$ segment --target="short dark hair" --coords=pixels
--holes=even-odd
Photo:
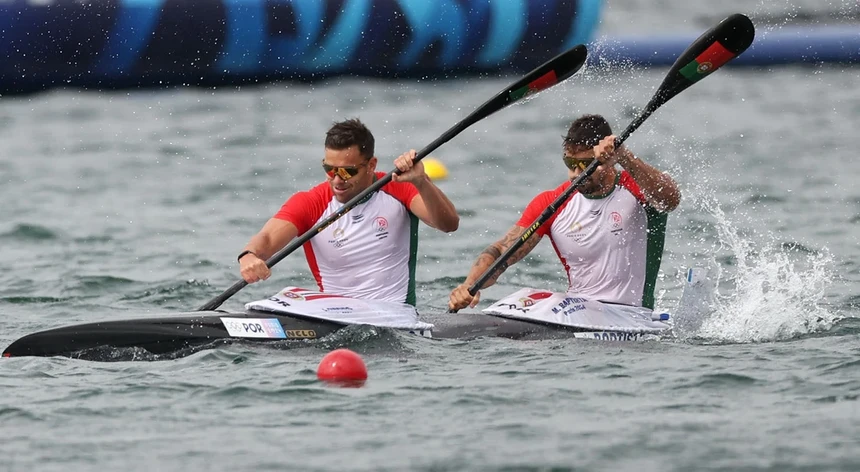
[[[357,144],[361,156],[368,160],[374,156],[375,148],[375,140],[369,129],[357,118],[354,118],[343,121],[334,123],[330,129],[326,133],[325,148],[336,150],[345,150]]]
[[[612,131],[610,126],[606,119],[600,115],[594,114],[588,114],[580,117],[573,121],[564,137],[563,147],[568,150],[574,150],[591,148],[597,145],[606,136],[612,135]]]

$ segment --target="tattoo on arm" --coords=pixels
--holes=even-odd
[[[487,247],[484,251],[482,251],[481,255],[489,255],[494,262],[497,259],[501,256],[501,251],[494,245],[492,245]]]
[[[541,235],[535,233],[530,236],[511,256],[507,262],[508,266],[516,263],[521,260],[533,250],[539,242],[541,238]],[[520,230],[516,238],[518,241],[525,231],[523,228],[519,228]]]
[[[502,252],[506,251],[520,240],[526,229],[518,226],[513,226],[503,238],[496,243],[487,248],[482,254],[487,254],[491,256],[495,262],[501,256]],[[537,234],[532,234],[525,243],[516,250],[507,260],[500,264],[495,272],[489,280],[493,283],[509,267],[525,257],[537,244],[540,240],[541,236]]]
[[[473,264],[473,268],[492,265],[495,260],[498,259],[501,253],[493,244],[481,252]]]

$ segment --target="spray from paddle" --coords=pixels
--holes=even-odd
[[[696,332],[683,334],[694,339],[708,343],[740,343],[780,341],[815,332],[829,329],[843,317],[822,306],[825,289],[830,286],[835,276],[833,272],[833,257],[825,251],[809,254],[802,260],[793,260],[790,250],[771,241],[760,248],[748,237],[742,236],[713,198],[702,202],[703,210],[715,217],[720,244],[734,256],[734,263],[731,268],[711,271],[714,285],[719,287],[721,278],[731,286],[731,290],[716,291],[714,311],[706,314]],[[715,259],[710,266],[720,267]]]

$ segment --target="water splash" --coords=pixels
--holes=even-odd
[[[730,251],[733,264],[718,264],[714,258],[710,264],[719,266],[717,287],[721,287],[715,297],[715,311],[704,319],[694,337],[706,342],[733,343],[767,342],[790,339],[801,335],[830,329],[841,316],[828,310],[824,305],[825,290],[835,278],[830,269],[833,265],[833,258],[827,251],[799,253],[781,244],[769,244],[757,249],[752,239],[743,237],[713,199],[705,198],[700,203],[703,210],[715,217],[720,247],[715,253]]]

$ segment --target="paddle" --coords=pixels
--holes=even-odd
[[[584,45],[577,45],[544,63],[513,84],[508,87],[480,106],[476,110],[417,153],[413,162],[418,162],[440,146],[450,140],[470,126],[515,102],[559,83],[576,73],[586,62],[587,50]],[[336,212],[296,238],[266,261],[266,265],[270,268],[336,221],[353,208],[370,193],[377,191],[392,180],[400,171],[395,169],[350,200]],[[200,307],[198,311],[214,310],[248,284],[241,279],[220,295]]]
[[[655,94],[641,113],[614,142],[617,149],[651,114],[673,97],[716,70],[745,51],[751,44],[754,38],[754,26],[749,18],[741,14],[733,14],[697,38],[679,57],[675,62]],[[474,296],[500,267],[543,225],[574,192],[578,186],[594,172],[600,164],[596,159],[573,181],[569,187],[550,204],[512,246],[507,249],[469,288],[470,295]],[[452,314],[459,310],[450,310]]]

